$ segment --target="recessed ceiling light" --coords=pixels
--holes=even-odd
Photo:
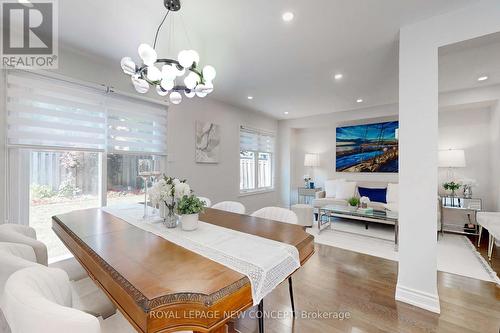
[[[247,99],[249,100],[253,100],[253,96],[248,96]]]
[[[285,111],[284,114],[287,115],[290,113],[287,111]]]
[[[338,73],[334,75],[335,80],[339,80],[343,78],[343,74]]]
[[[479,82],[488,80],[489,77],[487,76],[482,76],[477,79]]]
[[[362,103],[363,101],[363,99],[359,98],[361,99],[357,99],[356,102],[358,103]]]
[[[288,22],[292,21],[294,18],[294,14],[291,12],[286,12],[284,13],[283,13],[282,17],[283,21]]]

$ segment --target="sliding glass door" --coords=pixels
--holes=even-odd
[[[52,261],[63,256],[69,255],[69,251],[52,231],[52,216],[66,213],[80,209],[100,207],[99,192],[100,185],[99,180],[99,153],[95,152],[60,151],[39,151],[35,150],[30,152],[30,190],[29,225],[36,230],[38,239],[47,245],[49,257]]]

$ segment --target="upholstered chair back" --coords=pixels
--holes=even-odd
[[[204,202],[205,202],[205,207],[206,207],[210,208],[211,206],[211,200],[209,198],[198,196],[198,200],[199,199]]]
[[[265,207],[253,213],[252,216],[281,222],[293,224],[298,224],[298,219],[296,214],[292,211],[284,208],[278,207]]]
[[[240,214],[244,214],[246,210],[245,206],[241,203],[233,201],[224,201],[213,205],[211,208]]]
[[[3,302],[3,312],[12,332],[21,333],[30,333],[34,332],[41,333],[68,332],[75,333],[101,333],[100,326],[98,319],[87,313],[72,308],[72,290],[68,276],[63,270],[39,265],[20,270],[10,276],[6,284]]]
[[[48,262],[47,248],[45,244],[37,240],[36,239],[36,233],[34,229],[30,227],[22,225],[14,224],[0,224],[0,242],[4,242],[17,243],[24,244],[32,247],[35,253],[37,261],[39,264],[47,266]]]

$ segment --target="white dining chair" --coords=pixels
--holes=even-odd
[[[296,214],[292,211],[284,208],[278,207],[267,207],[260,209],[253,213],[252,216],[265,219],[272,220],[285,223],[294,224],[298,225],[298,218]],[[292,309],[293,317],[296,318],[293,290],[293,285],[292,276],[288,277],[289,288],[289,292],[291,304]],[[259,333],[264,333],[264,315],[262,315],[264,310],[263,307],[263,299],[258,306],[258,311],[261,315],[258,316],[259,322]]]
[[[251,216],[272,220],[292,224],[298,224],[298,219],[296,214],[292,211],[284,208],[278,207],[265,207],[254,212]]]
[[[233,201],[225,201],[214,204],[211,208],[239,214],[245,214],[246,209],[244,205],[242,203]]]
[[[31,246],[23,244],[0,242],[0,299],[2,297],[5,285],[9,277],[15,272],[24,268],[35,266],[37,265],[35,253]]]
[[[500,240],[500,212],[477,212],[477,222],[479,225],[478,248],[480,246],[480,242],[483,230],[483,228],[487,230],[489,234],[488,253],[488,259],[491,261],[493,253],[494,243],[495,245],[495,240]]]
[[[0,242],[6,242],[24,244],[32,247],[35,253],[36,257],[36,261],[40,264],[47,266],[48,262],[47,248],[45,244],[41,242],[36,239],[36,231],[32,227],[16,224],[12,224],[9,223],[5,224],[0,224]]]
[[[73,308],[73,293],[68,275],[63,270],[36,265],[32,267],[25,268],[12,274],[7,281],[3,299],[3,313],[13,333],[30,333],[34,332],[41,333],[68,332],[75,333],[101,333],[100,325],[97,318],[87,313]]]
[[[205,202],[205,207],[210,208],[211,206],[211,200],[209,198],[198,196],[198,200],[199,199],[204,202]]]
[[[53,268],[61,268],[69,275],[76,298],[78,301],[78,307],[82,310],[90,314],[97,316],[101,316],[105,319],[116,313],[116,308],[103,291],[96,286],[78,262],[72,258],[49,265]],[[47,267],[47,248],[44,243],[36,240],[36,233],[34,229],[27,226],[12,224],[4,224],[0,226],[0,242],[8,242],[22,244],[31,247],[36,259],[31,261]],[[11,261],[26,259],[26,257],[18,258],[10,258]]]

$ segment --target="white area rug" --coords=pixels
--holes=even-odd
[[[365,230],[365,224],[361,222],[348,220],[336,220],[332,225],[332,230],[325,229],[318,235],[317,225],[306,230],[315,237],[315,242],[321,244],[327,245],[361,253],[379,257],[391,260],[398,261],[398,253],[395,249],[394,238],[394,227],[380,224],[371,223],[368,230]],[[491,268],[484,258],[477,252],[474,246],[467,237],[459,235],[449,234],[445,234],[439,237],[437,258],[438,270],[481,280],[493,282],[500,284],[500,280],[497,275]]]

